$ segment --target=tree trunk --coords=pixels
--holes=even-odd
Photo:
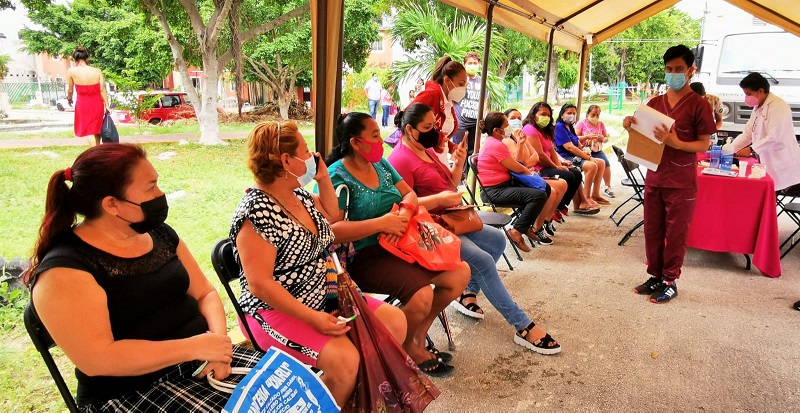
[[[217,59],[213,50],[210,50],[203,54],[203,72],[202,93],[200,97],[201,105],[199,113],[197,113],[200,127],[200,138],[199,142],[206,145],[227,144],[219,138],[219,131],[218,106],[217,92],[219,80],[219,68]]]
[[[558,61],[559,57],[554,51],[553,56],[550,62],[550,78],[545,80],[548,85],[548,89],[550,96],[555,96],[555,100],[557,104],[560,104],[560,98],[558,92]]]
[[[278,96],[278,103],[280,114],[282,120],[288,120],[289,118],[288,111],[291,101],[289,93],[285,91],[276,91]]]

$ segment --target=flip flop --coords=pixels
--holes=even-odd
[[[610,205],[611,203],[610,201],[606,200],[598,200],[593,198],[594,201],[599,204],[604,205]]]
[[[599,213],[599,209],[597,208],[587,208],[585,209],[573,209],[573,210],[576,214],[587,215],[593,215]]]
[[[431,345],[430,345],[425,348],[436,357],[439,361],[443,363],[448,364],[452,361],[453,357],[451,353],[438,351],[438,349]]]
[[[427,375],[434,377],[443,378],[451,376],[455,370],[453,366],[450,366],[441,362],[436,359],[431,359],[417,365],[420,370]]]

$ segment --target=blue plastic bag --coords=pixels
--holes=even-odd
[[[531,174],[525,175],[514,172],[511,172],[511,175],[524,186],[544,191],[546,190],[546,183],[544,179],[540,176],[536,174]]]

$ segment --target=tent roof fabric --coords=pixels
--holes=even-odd
[[[676,4],[680,0],[577,0],[573,1],[553,0],[440,0],[468,13],[485,18],[490,3],[496,4],[493,14],[494,23],[545,42],[549,42],[552,31],[553,43],[557,46],[580,53],[584,42],[591,38],[590,44],[596,44],[609,39],[620,32]],[[725,0],[765,21],[780,27],[800,37],[800,7],[796,6],[797,0]]]

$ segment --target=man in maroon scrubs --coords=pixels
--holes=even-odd
[[[686,250],[686,243],[695,205],[697,188],[696,175],[696,153],[706,151],[710,143],[710,135],[716,132],[715,123],[705,99],[692,91],[689,81],[696,70],[693,52],[683,44],[669,48],[663,56],[665,67],[665,82],[669,87],[666,94],[654,98],[646,104],[676,121],[671,129],[662,124],[654,129],[654,136],[665,144],[662,159],[656,171],[648,171],[645,182],[644,225],[647,271],[651,276],[648,280],[634,289],[637,294],[649,294],[652,303],[665,303],[678,295],[676,280],[680,276]],[[636,122],[634,117],[628,115],[623,122],[623,127],[627,129]]]

